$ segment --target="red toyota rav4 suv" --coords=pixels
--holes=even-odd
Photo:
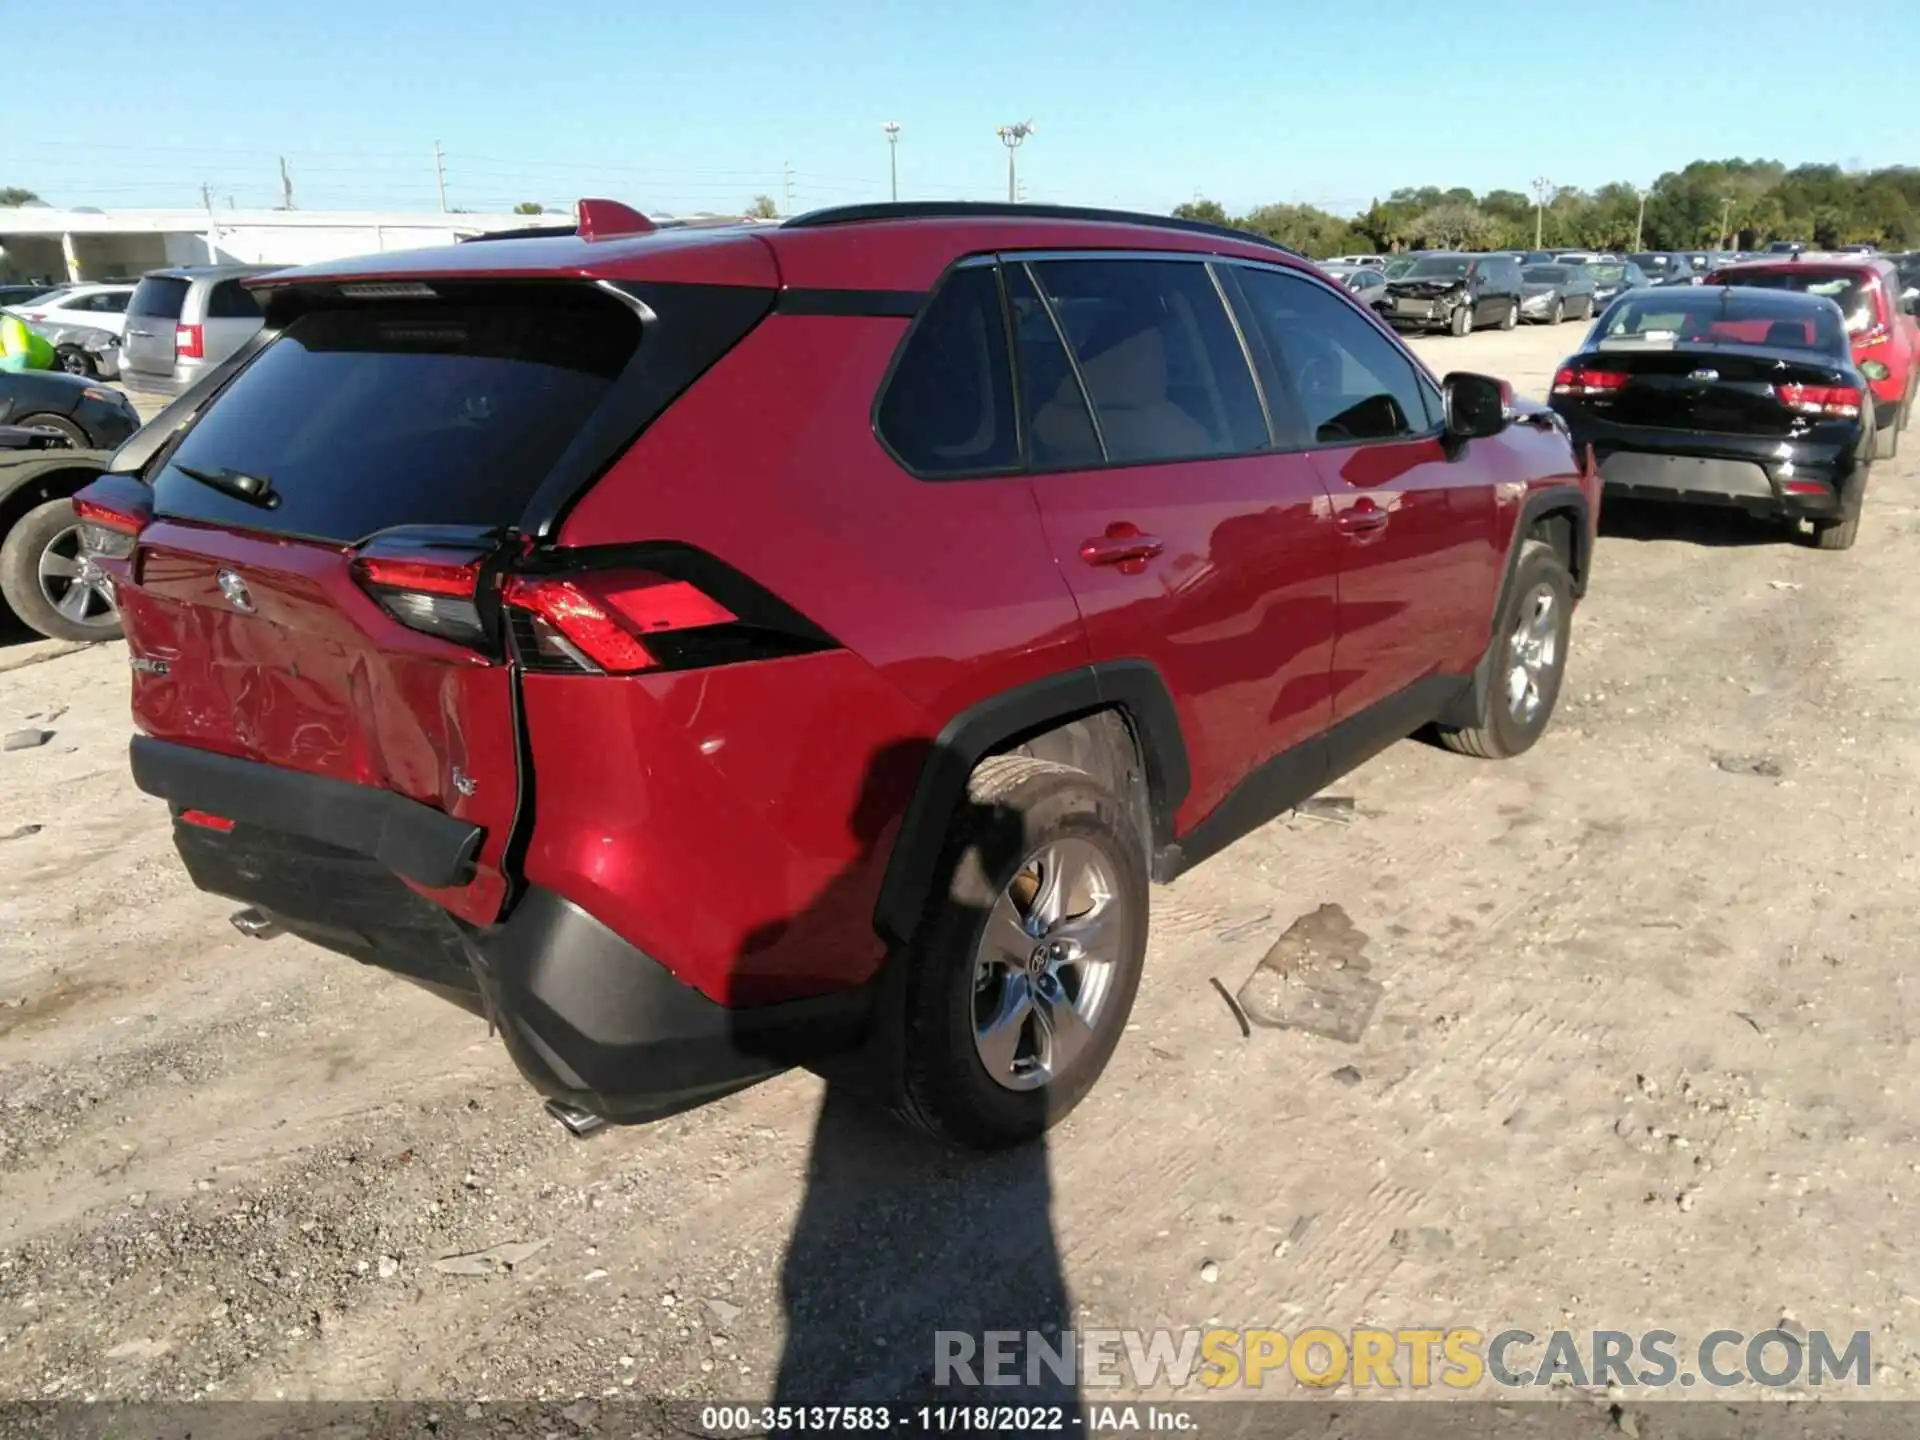
[[[1410,731],[1435,723],[1456,748],[1490,757],[1524,751],[1552,713],[1598,513],[1597,485],[1555,417],[1478,375],[1436,380],[1365,308],[1290,252],[1228,229],[1105,212],[927,203],[820,212],[773,227],[657,230],[625,207],[586,201],[577,232],[386,255],[263,277],[264,333],[128,447],[76,506],[118,584],[132,654],[135,781],[171,805],[179,851],[198,886],[245,902],[243,929],[291,932],[461,997],[500,1026],[513,1059],[565,1118],[646,1119],[793,1064],[837,1058],[919,1124],[976,1146],[1019,1142],[1073,1106],[1102,1070],[1126,1023],[1146,949],[1149,879],[1169,880]]]
[[[1912,303],[1903,300],[1903,285],[1895,265],[1884,257],[1848,254],[1813,255],[1802,252],[1783,259],[1749,262],[1719,267],[1705,278],[1708,285],[1758,286],[1828,296],[1837,302],[1846,318],[1854,361],[1865,375],[1872,392],[1876,433],[1873,459],[1891,458],[1896,454],[1899,436],[1911,417],[1920,387],[1920,320],[1916,320]]]

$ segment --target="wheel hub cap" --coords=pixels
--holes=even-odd
[[[1532,722],[1546,702],[1548,688],[1558,660],[1558,609],[1555,595],[1548,586],[1537,585],[1520,608],[1519,618],[1509,640],[1506,682],[1507,702],[1512,716],[1525,725]]]
[[[1067,838],[1041,847],[1028,857],[992,907],[975,958],[973,1019],[977,1054],[991,1079],[1006,1089],[1025,1091],[1043,1087],[1089,1047],[1106,1012],[1124,936],[1124,916],[1114,872],[1106,857],[1089,841]]]

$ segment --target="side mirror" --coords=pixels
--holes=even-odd
[[[1493,377],[1467,372],[1455,372],[1447,375],[1442,384],[1446,433],[1449,438],[1463,440],[1493,436],[1504,430],[1509,422],[1513,395],[1510,385]]]

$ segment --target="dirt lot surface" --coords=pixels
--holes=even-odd
[[[1857,549],[1822,555],[1749,525],[1622,514],[1602,541],[1558,716],[1543,744],[1511,764],[1477,762],[1406,742],[1334,788],[1357,802],[1350,824],[1282,819],[1156,896],[1149,960],[1131,1030],[1105,1080],[1044,1150],[983,1160],[934,1152],[800,1073],[662,1124],[573,1141],[544,1115],[482,1024],[406,985],[291,940],[243,941],[225,922],[231,905],[193,891],[172,854],[161,809],[130,786],[123,649],[0,645],[0,730],[50,729],[45,746],[0,755],[0,1397],[891,1396],[923,1391],[937,1327],[1442,1326],[1763,1331],[1781,1320],[1873,1336],[1874,1394],[1920,1397],[1920,1144],[1919,998],[1909,966],[1917,924],[1920,473],[1918,431],[1901,463],[1879,465]],[[1356,1045],[1260,1028],[1245,1040],[1209,978],[1236,990],[1282,929],[1325,902],[1340,905],[1364,933],[1386,998]],[[1536,396],[1579,326],[1419,342],[1438,366],[1502,373]],[[538,1245],[496,1272],[436,1260],[508,1244]]]

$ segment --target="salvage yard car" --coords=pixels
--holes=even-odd
[[[1552,264],[1525,265],[1522,270],[1522,317],[1529,322],[1558,324],[1567,319],[1591,319],[1596,311],[1594,279],[1584,266]]]
[[[138,419],[122,395],[55,371],[0,375],[0,602],[20,621],[48,638],[76,641],[109,640],[120,634],[113,587],[86,547],[71,497],[100,474],[111,449],[137,430]]]
[[[1389,273],[1385,296],[1377,302],[1381,314],[1397,327],[1444,330],[1461,337],[1481,326],[1495,323],[1503,329],[1513,329],[1522,315],[1523,282],[1519,263],[1509,254],[1436,253],[1423,256],[1397,275]]]
[[[136,438],[77,503],[119,590],[131,655],[135,783],[170,806],[178,849],[196,885],[240,902],[251,933],[285,931],[432,984],[494,1020],[520,1070],[576,1124],[645,1119],[833,1055],[906,1119],[969,1146],[1031,1139],[1086,1095],[1126,1030],[1146,948],[1149,880],[1169,881],[1416,728],[1476,757],[1521,753],[1553,715],[1595,534],[1598,489],[1554,416],[1483,375],[1434,376],[1360,301],[1283,247],[1206,223],[1041,205],[893,204],[822,211],[775,225],[661,231],[622,205],[585,200],[576,234],[390,253],[256,278],[268,329]]]
[[[1652,288],[1625,296],[1606,312],[1581,351],[1563,362],[1554,376],[1550,404],[1566,421],[1577,444],[1592,445],[1608,495],[1688,503],[1726,505],[1807,528],[1818,549],[1846,550],[1856,539],[1874,444],[1867,381],[1853,361],[1841,308],[1831,299],[1778,290],[1708,285]]]

